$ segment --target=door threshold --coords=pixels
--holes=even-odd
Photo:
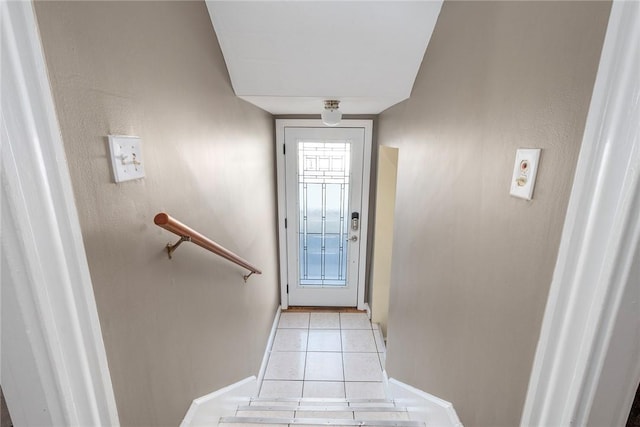
[[[321,312],[344,313],[367,313],[367,310],[359,310],[355,307],[330,307],[308,306],[290,306],[286,309],[282,309],[281,312]]]

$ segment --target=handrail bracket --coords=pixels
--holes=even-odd
[[[181,244],[182,243],[186,241],[191,241],[191,237],[189,236],[181,236],[181,238],[174,244],[168,243],[166,246],[167,251],[169,259],[172,259],[172,254]]]
[[[247,283],[248,278],[253,274],[254,274],[254,271],[251,271],[249,274],[245,275],[243,275],[244,282]]]

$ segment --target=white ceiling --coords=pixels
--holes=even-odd
[[[224,1],[206,0],[207,5],[226,63],[236,95],[274,114],[320,114],[325,99],[341,100],[340,109],[344,114],[376,114],[409,97],[419,68],[442,5],[442,0],[404,1]]]

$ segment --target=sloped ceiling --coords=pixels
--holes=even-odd
[[[344,114],[376,114],[409,97],[419,68],[439,14],[442,1],[209,1],[207,5],[226,63],[236,95],[274,114],[320,114],[325,99],[337,99],[341,101],[340,108]]]

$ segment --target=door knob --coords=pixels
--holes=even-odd
[[[348,242],[349,240],[354,242],[358,240],[358,239],[357,235],[355,235],[351,236],[352,237],[346,239]]]

